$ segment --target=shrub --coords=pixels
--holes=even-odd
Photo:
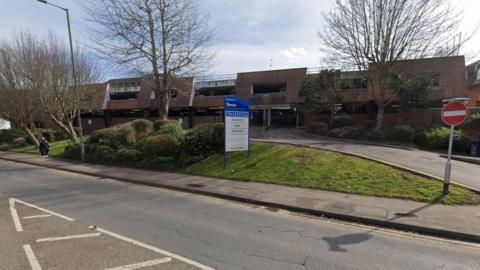
[[[27,145],[27,143],[26,139],[22,137],[19,137],[14,139],[14,144],[17,146],[23,146]]]
[[[115,160],[116,158],[116,152],[109,146],[105,145],[101,145],[99,146],[98,146],[93,154],[93,159],[99,161],[110,162]]]
[[[473,131],[480,132],[480,113],[478,113],[471,116],[470,119],[460,126],[463,129],[471,130]]]
[[[372,129],[367,135],[367,139],[370,141],[381,142],[385,141],[385,137],[386,137],[384,132],[380,129]]]
[[[224,128],[223,124],[203,124],[195,127],[191,132],[187,133],[182,143],[182,153],[185,159],[186,158],[198,157],[202,158],[207,156],[214,152],[221,152],[224,148]]]
[[[360,139],[363,135],[363,133],[361,129],[354,127],[343,127],[341,128],[337,128],[330,130],[329,135],[336,138],[351,139]]]
[[[137,134],[139,133],[136,133],[135,129],[130,127],[131,128],[121,128],[116,130],[116,134],[115,137],[120,144],[126,146],[135,144],[136,142]]]
[[[178,140],[176,141],[180,141],[183,140],[184,135],[184,131],[180,123],[176,121],[172,122],[169,122],[161,126],[159,132],[162,134],[167,134],[172,136]]]
[[[439,127],[441,128],[436,128],[426,131],[425,134],[427,142],[426,145],[427,148],[436,149],[447,149],[448,147],[450,130],[448,128],[444,127]]]
[[[415,130],[411,127],[407,125],[399,125],[401,126],[396,126],[387,133],[388,135],[388,139],[392,140],[393,141],[405,143],[412,143],[415,135]]]
[[[145,154],[151,157],[162,156],[173,156],[175,155],[178,142],[172,135],[164,134],[148,137],[143,146],[143,150]]]
[[[324,135],[328,134],[329,126],[329,125],[323,122],[315,122],[307,125],[306,128],[308,132],[313,133],[319,135]]]
[[[366,120],[364,124],[365,128],[366,128],[370,130],[371,130],[375,129],[376,125],[376,122],[372,120],[367,120],[367,122]]]
[[[56,130],[55,132],[55,136],[56,140],[63,140],[67,139],[67,137],[65,133],[64,132],[60,130]]]
[[[153,131],[153,122],[149,120],[143,119],[138,119],[131,122],[131,127],[133,128],[137,135],[137,138],[140,138],[145,136],[149,134]]]
[[[37,138],[40,139],[42,138],[40,137],[45,137],[46,140],[50,142],[52,142],[56,140],[56,131],[55,131],[52,129],[37,129],[36,132],[36,134],[38,134]]]
[[[0,144],[0,151],[6,151],[10,150],[11,146],[10,144]]]
[[[78,144],[69,144],[71,145],[67,145],[64,150],[63,157],[70,159],[80,159],[81,153],[80,145]]]
[[[122,142],[125,143],[128,141],[126,133],[129,133],[125,131],[124,132],[120,137],[120,141],[119,138],[119,129],[117,128],[107,128],[109,129],[104,129],[98,130],[93,132],[87,140],[86,142],[87,144],[104,145],[108,146],[114,149],[116,149],[121,146]],[[130,128],[125,128],[128,129]]]
[[[424,148],[429,148],[428,139],[424,131],[416,133],[413,139],[413,143],[418,146]]]
[[[153,130],[155,131],[159,131],[162,126],[168,123],[176,122],[178,121],[172,120],[157,120],[153,122]]]
[[[31,144],[31,145],[35,144],[35,143],[31,137],[27,135],[28,136],[24,136],[25,140],[26,140],[27,144]],[[33,134],[36,139],[39,140],[41,139],[42,135],[39,131],[34,131]]]
[[[26,132],[20,129],[14,128],[10,128],[12,129],[6,129],[0,130],[0,144],[8,144],[13,143],[13,141],[17,138],[21,137],[25,137],[27,136]]]
[[[135,163],[141,160],[142,158],[142,154],[139,150],[135,149],[130,149],[124,148],[117,151],[117,159],[125,164],[134,165],[130,163]]]
[[[455,133],[453,148],[453,151],[457,152],[468,153],[470,152],[472,143],[471,138],[467,133],[461,130],[456,130]]]
[[[352,118],[348,115],[344,114],[341,114],[334,117],[333,126],[334,128],[351,127],[353,124]]]
[[[85,153],[89,154],[93,154],[95,151],[97,147],[97,145],[95,144],[91,144],[85,143]]]
[[[430,149],[443,150],[447,150],[449,142],[450,129],[445,127],[439,127],[441,128],[436,128],[426,131],[422,135],[416,134],[415,142],[418,146]],[[470,149],[471,144],[471,140],[467,133],[461,130],[456,130],[455,133],[453,148],[453,151],[457,152],[461,152],[468,153]]]

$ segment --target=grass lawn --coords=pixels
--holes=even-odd
[[[385,165],[359,158],[327,151],[279,144],[253,143],[250,159],[244,152],[230,153],[228,157],[229,163],[226,169],[223,168],[223,154],[218,154],[198,163],[194,164],[186,169],[187,173],[205,176],[238,180],[271,183],[298,187],[319,189],[373,196],[405,199],[424,202],[437,202],[449,205],[472,204],[480,204],[480,195],[467,189],[451,185],[449,196],[442,197],[442,183],[436,180],[423,177]]]
[[[72,142],[69,140],[61,140],[63,141],[58,141],[49,143],[50,147],[49,155],[52,156],[57,156],[63,154],[65,146],[69,145]],[[12,151],[17,152],[35,154],[40,154],[38,148],[35,147],[37,146],[32,145],[28,146],[11,149]]]

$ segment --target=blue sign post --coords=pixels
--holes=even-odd
[[[250,148],[249,122],[250,114],[248,101],[243,100],[233,96],[226,96],[224,99],[224,115],[225,137],[224,162],[224,166],[225,168],[228,162],[227,157],[228,152],[245,151],[249,154]]]

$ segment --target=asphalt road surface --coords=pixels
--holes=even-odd
[[[438,269],[480,269],[480,245],[463,243],[309,217],[202,196],[129,184],[16,163],[0,161],[0,269],[212,269]]]

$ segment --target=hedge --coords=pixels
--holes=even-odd
[[[176,138],[171,135],[167,134],[162,134],[147,138],[143,146],[143,150],[144,154],[150,157],[165,156],[170,157],[175,155],[178,142]]]
[[[341,114],[334,117],[333,125],[333,129],[334,128],[351,127],[353,124],[352,118],[348,115],[344,114]]]
[[[327,135],[329,130],[329,125],[323,122],[316,122],[308,124],[307,124],[306,128],[308,132],[313,133],[319,135]]]
[[[363,130],[360,129],[355,127],[343,127],[341,128],[337,128],[330,130],[329,135],[336,138],[351,139],[360,139],[364,134]]]
[[[167,134],[172,136],[178,140],[176,141],[180,141],[183,140],[184,136],[184,131],[180,123],[176,121],[172,122],[169,122],[161,126],[159,132],[162,134]]]

